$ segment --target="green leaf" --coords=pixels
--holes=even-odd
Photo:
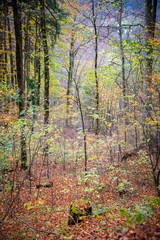
[[[62,237],[65,239],[71,239],[75,236],[73,235],[69,236],[68,237],[66,236]]]
[[[37,199],[38,194],[37,196],[37,193],[34,193],[34,195]]]
[[[106,209],[98,209],[92,213],[94,214],[92,215],[100,215],[106,212]]]
[[[126,216],[126,210],[124,209],[120,209],[120,216],[122,217]]]
[[[106,229],[106,227],[102,227],[104,228],[93,230],[96,232],[98,232],[102,230]]]
[[[139,223],[143,222],[143,217],[141,213],[136,216],[136,221]]]

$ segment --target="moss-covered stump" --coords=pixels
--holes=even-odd
[[[75,200],[77,201],[73,201],[75,202],[71,204],[68,218],[68,225],[72,225],[76,224],[81,221],[82,221],[83,217],[86,216],[91,215],[92,213],[92,207],[89,201],[87,200]]]

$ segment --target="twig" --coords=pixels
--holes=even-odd
[[[85,233],[94,239],[95,239],[95,237],[81,228],[78,226],[78,224],[70,214],[67,215],[70,217],[71,217],[75,224],[75,226],[83,232]]]
[[[25,180],[26,180],[28,173],[30,170],[33,163],[35,159],[36,153],[40,150],[38,149],[42,146],[42,142],[38,147],[38,144],[33,155],[33,157],[28,169],[22,181],[21,182],[21,183],[16,194],[12,200],[10,204],[11,205],[6,208],[8,208],[4,216],[0,222],[1,223],[4,221],[8,214],[10,210],[10,209],[15,201],[15,200],[19,194],[23,185]]]
[[[32,226],[31,226],[26,222],[16,215],[12,208],[10,208],[6,202],[7,201],[4,201],[8,208],[13,214],[17,219],[27,226],[27,227],[36,231],[45,233],[49,235],[52,234],[58,237],[59,235],[56,233],[51,231],[41,230],[43,229],[38,229]]]

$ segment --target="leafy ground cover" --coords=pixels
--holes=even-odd
[[[159,221],[160,217],[160,202],[153,181],[152,170],[146,149],[140,150],[136,156],[134,155],[123,161],[116,162],[116,154],[111,160],[110,151],[107,147],[107,139],[103,136],[96,137],[89,132],[87,136],[88,156],[88,171],[84,172],[83,140],[81,132],[69,129],[65,131],[59,128],[50,131],[47,141],[50,147],[50,157],[48,163],[44,158],[42,133],[39,133],[40,129],[37,128],[38,133],[35,131],[28,143],[28,153],[31,165],[30,171],[20,171],[19,165],[14,155],[18,148],[18,136],[13,150],[13,130],[7,135],[6,128],[3,126],[3,140],[8,142],[4,147],[2,142],[3,157],[4,159],[1,169],[1,178],[0,199],[1,205],[0,212],[1,218],[0,229],[0,238],[4,240],[13,239],[49,239],[119,239],[123,240],[132,239],[150,239],[155,240],[160,238],[160,225]],[[82,221],[75,225],[68,226],[68,220],[69,210],[72,202],[79,200],[86,200],[91,203],[93,213],[89,216],[81,216]],[[8,155],[11,151],[13,156]]]

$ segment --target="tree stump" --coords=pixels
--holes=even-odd
[[[79,200],[75,201],[75,202],[71,204],[68,218],[68,225],[74,225],[82,221],[83,217],[86,216],[91,215],[92,213],[92,207],[89,201],[87,200]]]

